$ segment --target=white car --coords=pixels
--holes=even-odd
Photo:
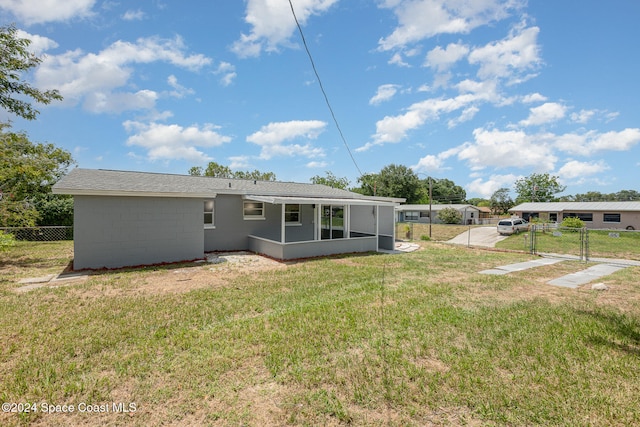
[[[518,234],[521,231],[527,231],[529,227],[529,223],[525,220],[520,218],[511,218],[509,219],[504,219],[499,221],[497,225],[497,232],[502,235]]]

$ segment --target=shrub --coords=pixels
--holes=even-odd
[[[431,240],[429,236],[427,235],[421,235],[420,238],[422,241],[429,241]]]
[[[573,228],[584,228],[585,224],[582,220],[576,217],[566,217],[568,218],[564,218],[561,224],[562,227]]]
[[[462,214],[454,208],[448,207],[441,210],[438,214],[438,216],[443,223],[448,224],[460,224],[462,220]]]
[[[0,231],[0,251],[5,251],[15,244],[15,240],[12,234],[6,233],[2,231]]]

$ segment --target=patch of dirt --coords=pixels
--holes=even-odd
[[[84,278],[90,278],[89,283],[116,281],[126,276],[130,277],[130,284],[121,286],[114,286],[110,285],[96,286],[79,290],[84,296],[92,297],[147,294],[178,294],[204,288],[219,288],[227,286],[238,277],[246,275],[253,275],[272,270],[286,269],[288,265],[250,252],[225,252],[223,253],[208,253],[205,261],[190,263],[178,268],[164,268],[153,271],[143,270],[139,271],[123,270],[121,277],[117,271],[111,271],[103,273],[98,271],[88,272]],[[75,280],[63,284],[52,281],[48,283],[41,283],[36,287],[48,287],[69,286],[86,281]]]

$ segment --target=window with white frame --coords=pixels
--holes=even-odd
[[[408,221],[418,221],[419,217],[419,212],[417,211],[406,211],[405,214],[405,220]]]
[[[264,202],[244,201],[243,206],[243,217],[245,220],[260,219],[265,219],[264,212]]]
[[[204,201],[204,227],[207,228],[213,228],[214,226],[214,201],[212,200],[208,200]]]
[[[301,224],[300,209],[300,204],[285,204],[285,223],[291,225],[297,224]]]

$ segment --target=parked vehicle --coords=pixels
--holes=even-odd
[[[509,219],[504,219],[499,221],[497,225],[497,232],[502,235],[518,234],[521,231],[527,231],[529,227],[529,223],[525,220],[520,218],[511,218]]]

